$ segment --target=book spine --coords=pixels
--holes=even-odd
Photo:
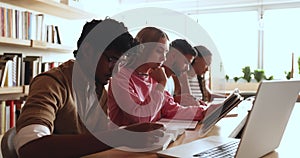
[[[56,33],[57,43],[60,44],[61,44],[61,39],[60,38],[58,26],[55,26]]]
[[[30,83],[33,77],[34,78],[37,74],[41,73],[42,63],[42,57],[40,56],[27,56],[23,59],[24,73],[25,71],[24,76],[24,83],[25,85],[30,84]]]
[[[7,69],[7,65],[6,67],[7,63],[5,60],[1,60],[0,63],[1,76],[0,81],[0,87],[4,87],[5,79],[6,81]]]
[[[0,108],[0,135],[5,133],[6,127],[6,103],[5,101],[1,101]]]
[[[3,18],[4,14],[4,8],[2,7],[0,7],[0,36],[4,37],[4,16]]]
[[[9,128],[11,128],[15,126],[15,107],[14,100],[7,101],[8,103],[7,104],[9,107]]]
[[[7,30],[7,9],[5,8],[3,8],[3,32],[2,36],[5,37],[7,37],[7,32],[6,34]]]
[[[10,106],[7,106],[6,104],[5,109],[6,112],[5,117],[6,117],[5,120],[5,133],[8,129],[9,131],[10,123]]]

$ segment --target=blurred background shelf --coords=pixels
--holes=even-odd
[[[0,45],[9,45],[19,47],[27,47],[35,49],[42,49],[51,51],[64,52],[70,52],[73,50],[71,46],[69,46],[58,44],[49,43],[41,41],[31,40],[23,40],[11,38],[4,37],[0,37]]]
[[[13,5],[26,8],[29,9],[47,14],[63,18],[70,19],[85,19],[90,18],[96,16],[94,15],[78,8],[72,7],[65,4],[56,2],[52,0],[0,0],[0,2],[2,2]]]
[[[29,85],[25,85],[25,86],[6,87],[1,87],[0,90],[0,100],[17,100],[28,95],[29,87]]]

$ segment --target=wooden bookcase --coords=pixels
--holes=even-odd
[[[71,7],[65,4],[56,2],[52,0],[0,0],[0,2],[6,3],[9,4],[16,6],[25,8],[39,12],[63,18],[70,19],[82,19],[94,17],[95,15],[92,14],[85,11],[81,10],[77,8]]]
[[[21,98],[26,96],[28,94],[29,86],[30,85],[23,85],[25,86],[9,87],[4,87],[0,88],[0,100],[17,100],[21,99]]]
[[[90,18],[95,16],[95,15],[79,9],[77,8],[71,7],[65,4],[56,2],[52,0],[0,0],[0,2],[27,9],[61,18],[68,19],[85,19]],[[30,40],[23,40],[11,38],[4,37],[0,37],[0,46],[18,47],[24,49],[29,48],[34,49],[38,49],[47,52],[55,51],[56,52],[70,52],[74,49],[72,47],[59,44],[54,44],[40,41]],[[17,99],[27,94],[26,89],[27,86],[22,86],[18,87],[8,87],[0,88],[0,100]]]
[[[72,7],[65,4],[59,3],[52,0],[0,0],[0,3],[3,3],[14,6],[17,8],[23,8],[34,12],[38,12],[47,15],[52,15],[52,16],[68,20],[87,19],[96,16],[80,9]],[[72,53],[73,48],[69,46],[58,44],[49,43],[41,41],[31,40],[22,40],[13,38],[3,37],[0,36],[0,46],[11,48],[17,48],[23,50],[29,49],[30,50],[35,49],[40,52],[51,53],[55,52],[56,53],[63,53],[67,52]],[[25,99],[28,94],[29,88],[27,84],[22,86],[10,87],[0,87],[0,102],[4,101],[13,100],[21,100]],[[2,157],[1,150],[0,152],[0,158]],[[0,133],[0,142],[2,137]]]
[[[49,43],[40,41],[32,40],[23,40],[11,38],[4,37],[0,37],[0,46],[3,45],[8,45],[12,47],[19,47],[26,48],[41,49],[47,51],[65,52],[70,52],[73,50],[72,47],[64,45],[58,44]]]

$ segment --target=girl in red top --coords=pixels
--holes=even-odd
[[[166,75],[163,68],[161,66],[166,59],[166,54],[168,51],[168,36],[161,30],[154,27],[145,27],[137,34],[136,39],[140,44],[124,56],[123,57],[123,61],[119,64],[118,71],[113,76],[108,89],[108,113],[111,121],[119,126],[127,125],[144,122],[155,122],[162,118],[192,120],[203,120],[206,110],[206,106],[192,106],[184,107],[175,102],[172,96],[168,92],[164,90],[166,83]]]

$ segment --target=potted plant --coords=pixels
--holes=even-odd
[[[225,75],[225,79],[227,83],[229,80],[229,76],[227,75]]]
[[[264,70],[260,69],[256,69],[255,71],[254,69],[253,76],[254,74],[254,79],[258,82],[259,82],[264,79],[265,79],[265,75]]]
[[[289,80],[291,79],[291,71],[286,72],[288,71],[283,72],[286,74],[286,79]]]
[[[257,69],[252,72],[250,68],[250,66],[244,66],[246,67],[242,68],[243,76],[239,77],[235,77],[233,78],[234,82],[232,83],[227,82],[226,89],[229,90],[233,90],[234,88],[238,88],[243,91],[256,91],[258,87],[259,83],[260,82],[265,79],[268,80],[272,80],[274,76],[266,77],[265,72],[263,69]],[[246,82],[238,82],[239,79],[243,78]],[[253,76],[254,80],[252,78]]]
[[[242,68],[242,71],[244,74],[242,78],[244,79],[249,83],[250,82],[252,77],[251,78],[252,73],[250,67],[251,66],[244,66],[246,67]]]

